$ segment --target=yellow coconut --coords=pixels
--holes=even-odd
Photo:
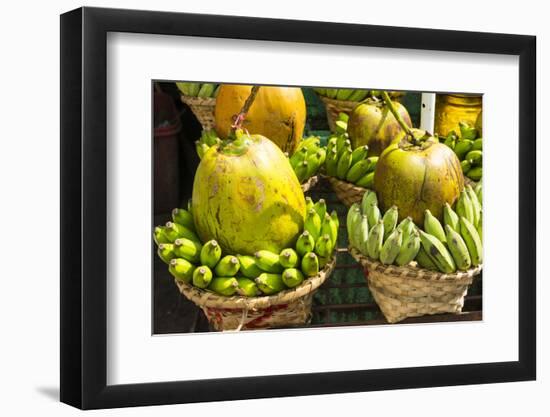
[[[252,134],[260,134],[274,142],[285,152],[292,154],[303,135],[306,117],[306,107],[301,88],[262,86],[247,114],[242,127]],[[252,86],[248,85],[242,85],[222,84],[216,99],[215,116],[216,131],[221,138],[225,138],[230,134],[235,117],[239,113],[250,94]]]
[[[195,175],[192,198],[192,206],[196,230],[203,242],[216,238],[225,254],[253,254],[257,251],[265,249],[277,253],[287,247],[293,247],[303,228],[305,213],[305,199],[297,178],[288,160],[280,149],[271,141],[261,135],[249,135],[238,132],[236,140],[224,142],[209,149],[201,160]]]
[[[368,100],[355,107],[350,116],[348,123],[348,132],[353,149],[368,144],[370,156],[379,156],[383,151],[389,145],[399,132],[404,131],[387,106],[383,101],[373,100]],[[393,105],[404,121],[410,127],[412,127],[411,119],[405,107],[396,101],[393,101]]]
[[[464,186],[464,179],[460,163],[455,153],[448,147],[435,139],[424,131],[412,128],[413,138],[403,132],[398,135],[389,147],[387,147],[380,157],[377,164],[374,177],[374,187],[377,193],[381,209],[385,211],[394,205],[398,207],[400,220],[410,215],[417,225],[422,226],[424,219],[424,210],[429,209],[433,215],[441,219],[445,202],[453,205]]]

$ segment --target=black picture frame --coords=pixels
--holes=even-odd
[[[61,309],[61,401],[79,408],[86,409],[307,395],[532,380],[536,378],[536,63],[536,38],[531,36],[287,20],[96,8],[85,7],[61,15]],[[108,32],[121,32],[277,41],[514,55],[519,56],[519,252],[519,361],[507,362],[268,376],[107,386],[106,381],[107,340],[106,287],[107,188],[106,91],[106,38]]]

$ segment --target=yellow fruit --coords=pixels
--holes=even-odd
[[[394,205],[399,207],[399,221],[410,216],[418,226],[423,226],[424,212],[427,208],[437,219],[442,220],[443,208],[446,202],[452,206],[464,187],[464,179],[459,161],[454,152],[447,146],[439,143],[431,136],[427,137],[424,131],[412,128],[415,138],[409,138],[403,131],[396,139],[380,156],[375,172],[374,185],[382,211],[386,211]]]
[[[196,230],[202,242],[214,239],[220,244],[224,254],[252,255],[258,250],[268,250],[278,254],[282,249],[294,246],[299,235],[303,229],[306,203],[299,183],[288,160],[279,148],[271,141],[260,135],[247,135],[237,131],[237,137],[234,141],[215,146],[204,156],[199,165],[195,175],[192,198],[192,208]]]
[[[348,132],[353,150],[364,145],[368,145],[368,156],[377,156],[381,154],[386,147],[390,145],[395,136],[403,130],[384,102],[371,100],[363,103],[355,107],[350,116],[348,123]],[[397,111],[402,117],[406,124],[412,128],[412,124],[409,115],[405,107],[399,103],[394,101],[393,104]]]
[[[247,130],[251,134],[258,134],[267,137],[279,146],[283,151],[292,155],[303,135],[306,116],[306,107],[301,88],[261,86],[250,109],[243,123],[242,128]],[[251,85],[243,85],[223,84],[220,88],[216,101],[215,114],[215,126],[220,137],[225,138],[229,135],[235,117],[241,110],[252,89]]]

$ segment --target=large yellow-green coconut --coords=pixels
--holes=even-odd
[[[249,135],[238,132],[235,141],[226,141],[209,149],[201,160],[195,175],[192,198],[192,206],[196,229],[203,243],[213,238],[219,242],[224,252],[231,254],[253,254],[257,251],[265,249],[278,253],[284,248],[293,247],[303,228],[305,213],[305,199],[297,178],[288,160],[280,149],[271,141],[260,135]]]
[[[389,146],[398,133],[402,132],[403,130],[387,106],[384,101],[374,100],[369,100],[356,106],[350,115],[347,129],[353,149],[367,144],[369,148],[369,156],[377,156],[381,154],[387,146]],[[408,126],[412,127],[411,119],[405,107],[395,100],[392,104]]]
[[[402,132],[382,154],[379,159],[375,170],[374,185],[382,211],[384,211],[394,205],[398,207],[399,219],[410,216],[418,226],[423,224],[425,210],[429,209],[433,215],[441,219],[443,208],[445,203],[453,204],[464,187],[464,179],[460,163],[456,155],[449,147],[440,143],[424,131],[417,129],[412,129],[413,137]]]
[[[262,86],[259,90],[250,108],[242,125],[250,134],[259,134],[268,138],[279,146],[284,152],[293,153],[298,143],[302,139],[306,117],[306,104],[300,88],[288,87]],[[221,138],[225,138],[230,134],[235,117],[244,105],[252,90],[252,85],[222,84],[216,98],[215,117],[215,128]]]

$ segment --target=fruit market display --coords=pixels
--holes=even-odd
[[[180,82],[179,82],[176,82],[176,85],[180,91],[183,95],[191,97],[208,98],[212,98],[216,97],[218,93],[220,88],[219,84],[207,83]]]
[[[348,89],[319,88],[318,88],[312,89],[319,95],[325,97],[336,100],[347,101],[359,102],[364,100],[369,97],[381,97],[381,90]],[[403,95],[403,93],[394,91],[388,92],[391,97],[398,97]]]
[[[453,150],[459,159],[463,173],[466,176],[474,182],[480,181],[482,177],[482,156],[483,144],[481,135],[477,128],[464,122],[459,122],[460,132],[460,137],[453,130],[445,137],[440,137],[439,140]]]
[[[347,133],[348,117],[345,113],[340,113],[336,122],[337,132],[328,139],[325,163],[326,174],[357,185],[364,188],[372,188],[374,180],[374,173],[378,160],[378,156],[370,156],[370,149],[368,145],[363,145],[354,149]]]
[[[154,240],[158,246],[157,254],[168,266],[169,271],[175,279],[222,296],[238,295],[248,297],[275,294],[283,290],[296,287],[309,278],[317,275],[331,259],[337,240],[339,223],[335,213],[327,213],[325,200],[314,202],[308,198],[307,210],[304,225],[294,242],[281,250],[276,252],[266,249],[237,253],[224,248],[216,239],[203,240],[199,237],[197,216],[193,212],[194,203],[189,203],[188,210],[176,207],[172,212],[172,220],[154,229]]]
[[[289,159],[292,167],[300,183],[303,183],[313,176],[317,174],[320,169],[324,166],[326,155],[326,148],[321,145],[320,138],[312,135],[311,137],[305,138],[299,143],[296,149]]]
[[[303,137],[306,115],[306,107],[301,88],[263,86],[257,90],[257,94],[253,98],[245,119],[236,121],[235,117],[244,106],[251,93],[253,87],[249,85],[222,84],[216,99],[215,114],[215,128],[219,136],[223,139],[228,137],[236,122],[240,123],[242,128],[251,134],[258,134],[268,138],[276,144],[284,152],[292,154]]]
[[[365,193],[361,203],[357,203],[350,207],[347,217],[347,227],[350,245],[358,250],[365,256],[386,265],[404,266],[416,262],[415,266],[448,274],[453,273],[458,270],[464,271],[482,264],[483,249],[482,244],[482,206],[478,195],[481,191],[481,185],[475,191],[469,184],[461,193],[454,209],[447,203],[443,206],[442,222],[429,211],[425,210],[424,221],[421,227],[417,226],[411,217],[407,217],[399,222],[399,209],[394,205],[384,212],[380,211],[376,193],[369,190]]]

